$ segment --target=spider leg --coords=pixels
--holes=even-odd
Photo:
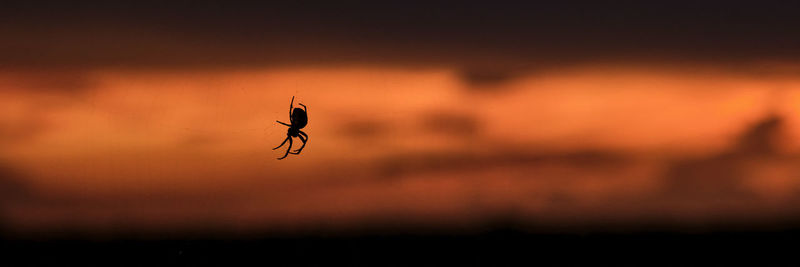
[[[286,143],[286,141],[291,139],[291,137],[287,136],[286,140],[285,138],[284,140],[280,145],[272,149],[273,150],[274,150],[281,147],[282,146]]]
[[[277,122],[286,126],[292,127],[290,126],[292,125],[285,123],[284,123],[280,121],[275,121]]]
[[[299,137],[303,144],[302,145],[297,151],[291,152],[291,154],[299,154],[303,149],[305,147],[308,140],[308,135],[301,131],[299,131]]]
[[[291,149],[292,143],[293,142],[291,138],[292,137],[287,137],[288,141],[289,141],[289,145],[286,152],[283,157],[278,158],[278,160],[282,160],[282,159],[287,157]]]
[[[304,104],[300,103],[297,104],[301,105],[304,109],[304,112],[305,110],[307,114],[307,108]]]
[[[289,115],[291,124],[292,123],[294,123],[293,121],[292,114],[293,108],[293,104],[294,96],[293,96],[291,101],[290,104]]]

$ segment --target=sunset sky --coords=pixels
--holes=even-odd
[[[795,220],[800,202],[800,60],[800,20],[785,6],[676,2],[666,4],[532,3],[528,5],[431,3],[419,6],[400,3],[259,4],[227,5],[206,1],[150,2],[131,4],[35,2],[22,1],[0,9],[0,228],[11,234],[76,232],[91,235],[129,231],[155,233],[205,230],[226,233],[272,232],[400,227],[448,229],[474,229],[500,222],[548,229],[652,225],[679,228],[711,224],[769,225]],[[278,160],[287,147],[272,151],[286,136],[288,113],[291,98],[308,106],[308,144],[301,154]]]

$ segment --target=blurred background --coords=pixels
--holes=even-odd
[[[98,2],[10,1],[0,11],[0,228],[5,237],[20,239],[91,239],[189,237],[237,238],[335,233],[471,233],[509,228],[546,233],[669,231],[711,232],[719,230],[795,229],[800,209],[800,62],[797,7],[784,4],[723,2],[603,3],[591,1],[525,4],[494,2],[221,3],[210,1],[139,2],[132,4]],[[302,153],[278,160],[287,147],[272,151],[286,136],[288,111],[291,98],[308,106],[308,144]]]

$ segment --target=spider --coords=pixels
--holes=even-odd
[[[298,154],[302,151],[306,144],[308,140],[308,135],[300,130],[306,126],[308,121],[307,112],[307,107],[301,103],[297,103],[303,107],[303,109],[297,108],[293,108],[293,103],[294,97],[293,95],[290,105],[289,113],[290,117],[290,124],[285,123],[280,121],[276,121],[279,123],[289,127],[286,139],[278,146],[272,149],[274,150],[279,148],[289,141],[289,146],[286,152],[283,157],[277,158],[280,160],[288,156],[288,154]],[[297,151],[291,152],[292,141],[292,137],[298,137],[303,143],[301,147]]]

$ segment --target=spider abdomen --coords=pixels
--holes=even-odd
[[[298,129],[302,129],[306,126],[308,121],[307,114],[303,109],[298,108],[294,108],[294,109],[291,115],[291,121],[292,127],[294,127]]]

